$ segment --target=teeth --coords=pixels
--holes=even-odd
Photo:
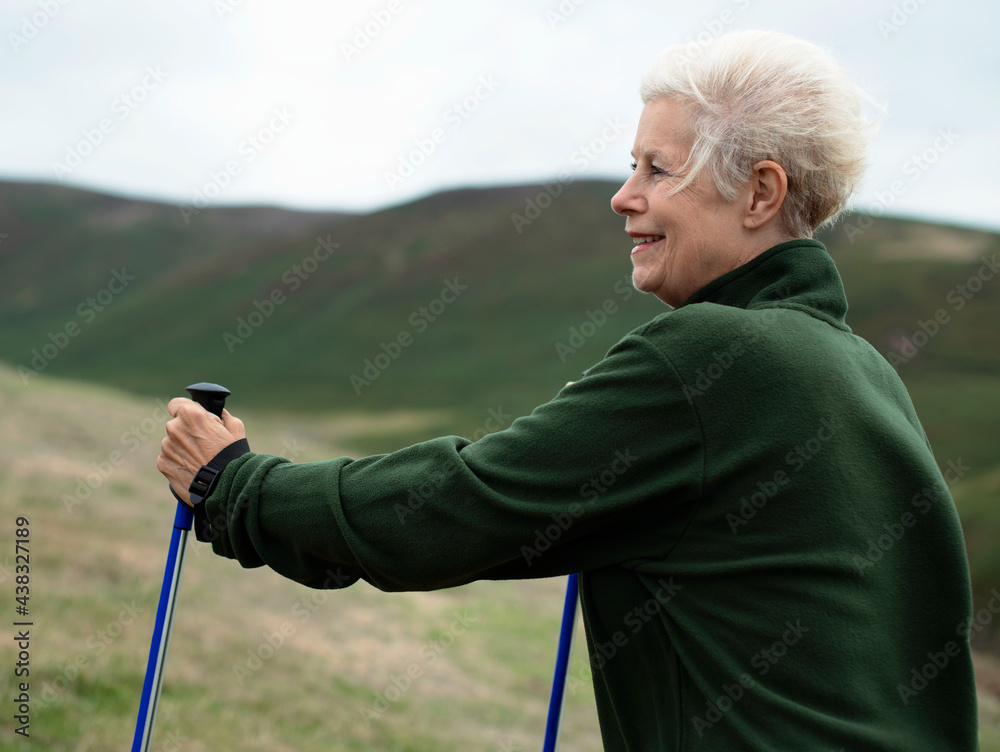
[[[637,237],[633,238],[633,242],[637,245],[645,243],[653,242],[663,237],[664,236],[645,236],[643,237]]]

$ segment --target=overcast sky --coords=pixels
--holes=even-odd
[[[665,46],[740,29],[771,29],[796,34],[831,50],[860,85],[888,107],[860,205],[909,216],[1000,230],[1000,44],[1000,4],[993,0],[819,0],[721,0],[711,3],[586,0],[388,0],[340,2],[298,0],[4,0],[0,12],[0,91],[0,179],[53,182],[184,205],[265,203],[293,208],[372,210],[448,188],[554,180],[625,179],[640,106],[638,78]]]

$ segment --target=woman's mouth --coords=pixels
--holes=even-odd
[[[633,236],[633,241],[636,245],[631,252],[633,255],[647,249],[656,243],[665,238],[665,236],[653,235],[647,236]]]

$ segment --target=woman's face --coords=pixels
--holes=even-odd
[[[634,169],[632,175],[613,198],[611,204],[615,212],[626,217],[626,230],[635,243],[632,253],[634,287],[640,291],[652,293],[669,305],[676,307],[709,282],[742,264],[746,255],[743,201],[727,202],[718,192],[705,169],[691,185],[675,195],[667,195],[670,189],[682,182],[683,176],[679,171],[689,154],[694,138],[687,124],[687,112],[672,100],[660,99],[646,104],[640,117],[633,151]]]

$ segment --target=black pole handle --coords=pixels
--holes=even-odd
[[[226,399],[231,393],[228,389],[217,384],[205,382],[200,382],[189,386],[186,388],[192,400],[196,402],[209,412],[221,418],[221,414],[224,407]]]

